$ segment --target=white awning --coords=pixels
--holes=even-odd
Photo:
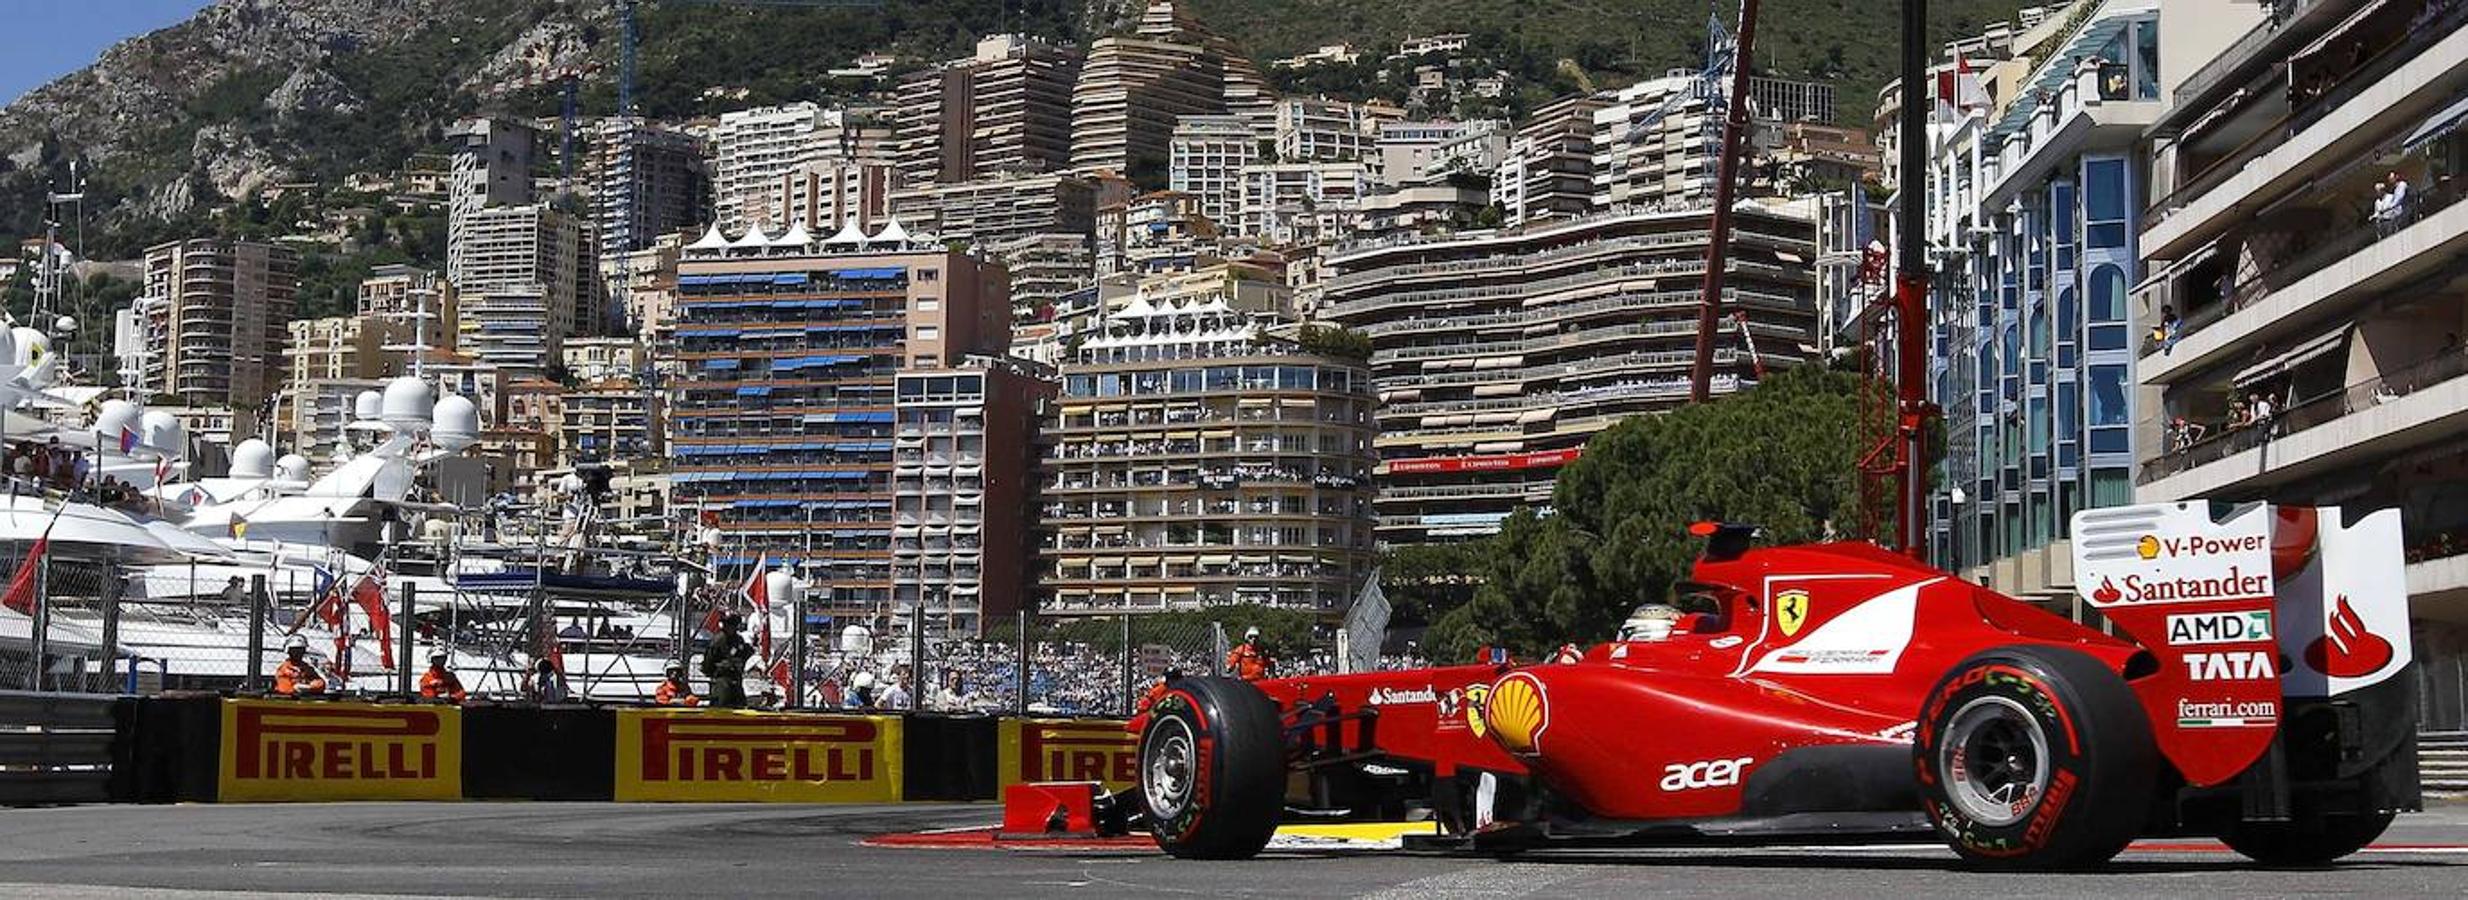
[[[2342,348],[2353,326],[2344,324],[2336,329],[2300,344],[2286,352],[2240,371],[2233,379],[2233,384],[2240,388],[2283,373],[2334,351]]]
[[[2387,4],[2387,0],[2370,0],[2354,13],[2301,50],[2289,57],[2292,64],[2316,54],[2345,37],[2358,25],[2378,12]],[[2291,78],[2296,74],[2293,64],[2290,68]]]

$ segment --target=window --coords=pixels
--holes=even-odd
[[[940,339],[940,331],[939,326],[927,325],[916,326],[914,339],[922,341],[935,341]]]
[[[2089,421],[2092,426],[2122,426],[2128,423],[2127,391],[2125,365],[2093,365],[2089,370]]]
[[[2091,303],[2090,314],[2092,322],[2099,323],[2124,321],[2125,314],[2123,301],[2127,288],[2122,270],[2118,266],[2103,264],[2092,271],[2090,285]]]
[[[2135,73],[2134,99],[2147,101],[2159,99],[2158,82],[2160,67],[2158,26],[2156,22],[2146,21],[2136,24]]]
[[[2058,296],[2056,334],[2059,343],[2069,344],[2079,340],[2079,317],[2078,298],[2074,288],[2068,287],[2061,291]]]
[[[938,281],[938,269],[919,269],[916,273],[916,280],[920,282],[930,283]]]
[[[925,312],[932,312],[941,310],[940,302],[938,298],[927,297],[918,299],[915,306],[916,311]]]

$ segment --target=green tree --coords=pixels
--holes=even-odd
[[[1480,547],[1481,583],[1469,601],[1436,619],[1427,642],[1440,659],[1462,658],[1484,644],[1505,645],[1529,656],[1564,642],[1586,643],[1607,638],[1637,604],[1667,596],[1674,582],[1683,579],[1699,546],[1685,531],[1690,521],[1717,520],[1758,524],[1777,542],[1820,541],[1847,529],[1856,512],[1859,392],[1866,388],[1859,377],[1802,366],[1776,375],[1745,394],[1716,403],[1687,406],[1665,415],[1634,417],[1594,437],[1583,456],[1562,471],[1555,486],[1551,516],[1521,510]]]

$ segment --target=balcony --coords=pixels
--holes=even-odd
[[[2455,347],[2385,375],[2352,383],[2339,390],[2295,402],[2266,425],[2226,430],[2144,462],[2137,494],[2144,501],[2204,496],[2236,496],[2255,493],[2272,485],[2292,483],[2343,466],[2454,438],[2468,427],[2468,378],[2468,354]]]

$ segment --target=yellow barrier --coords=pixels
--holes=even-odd
[[[617,710],[614,800],[623,801],[897,802],[902,799],[902,720],[895,716],[853,716],[755,712],[735,710],[625,709]]]
[[[446,800],[462,798],[461,711],[455,707],[229,700],[222,701],[217,796],[223,801]]]
[[[1109,790],[1125,790],[1137,784],[1138,748],[1136,736],[1127,733],[1123,720],[1061,719],[1004,719],[999,723],[998,790],[1020,782],[1099,781]]]

